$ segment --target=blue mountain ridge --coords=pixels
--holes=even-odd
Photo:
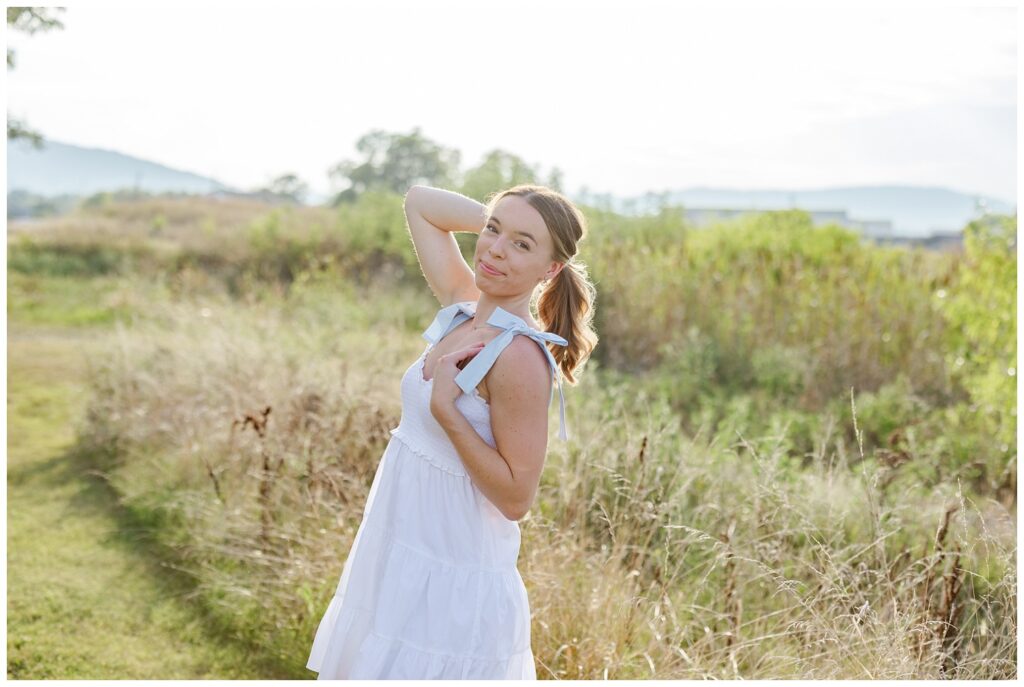
[[[890,222],[893,235],[916,236],[956,232],[984,211],[1006,214],[1016,213],[1015,202],[933,186],[892,185],[886,185],[808,189],[730,189],[698,187],[625,197],[608,194],[566,194],[581,202],[591,202],[596,198],[612,209],[629,215],[648,211],[663,201],[688,209],[772,210],[798,207],[805,210],[844,212],[852,220]],[[84,196],[103,191],[134,189],[152,193],[179,192],[202,194],[240,191],[217,180],[110,150],[83,147],[47,139],[42,149],[36,149],[28,141],[20,139],[8,142],[7,191],[21,190],[44,196],[70,194]],[[323,203],[328,196],[310,193],[307,203]]]

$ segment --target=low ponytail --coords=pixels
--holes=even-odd
[[[569,342],[569,346],[552,346],[552,353],[567,383],[573,385],[577,383],[576,373],[597,345],[598,337],[591,327],[594,314],[595,288],[588,276],[586,266],[572,258],[545,287],[538,300],[538,313],[545,330],[560,335]]]

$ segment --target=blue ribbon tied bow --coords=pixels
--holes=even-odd
[[[560,399],[560,427],[559,436],[563,441],[568,439],[565,421],[565,406],[560,374],[556,362],[544,342],[550,342],[563,346],[569,345],[566,339],[554,333],[540,331],[529,327],[523,319],[510,313],[499,306],[494,309],[486,323],[505,330],[485,345],[465,367],[455,377],[456,384],[467,394],[475,389],[501,353],[517,334],[523,334],[536,341],[545,355],[551,368],[553,381],[557,383]],[[455,328],[475,315],[475,303],[471,301],[455,303],[441,309],[430,326],[421,336],[434,345]],[[553,400],[554,387],[548,404]]]

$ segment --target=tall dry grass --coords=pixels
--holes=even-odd
[[[1015,676],[1015,563],[1016,451],[1005,438],[1015,427],[1015,406],[1007,402],[1006,360],[1016,360],[1003,313],[999,328],[988,328],[986,309],[1005,311],[1015,264],[998,248],[982,258],[871,246],[839,227],[813,227],[803,212],[764,213],[696,232],[670,208],[658,216],[630,219],[593,209],[587,260],[598,286],[597,326],[603,339],[577,387],[567,391],[572,442],[552,441],[538,499],[523,526],[521,566],[533,609],[534,648],[541,678],[1004,678]],[[118,321],[108,355],[96,362],[86,440],[127,505],[153,524],[179,564],[198,580],[197,597],[221,614],[227,624],[293,664],[298,675],[359,523],[370,480],[399,412],[398,377],[423,349],[419,335],[436,311],[409,246],[398,197],[372,193],[357,204],[334,210],[162,199],[108,206],[22,232],[8,246],[16,286],[118,279]]]
[[[654,217],[626,218],[599,210],[588,211],[593,228],[586,258],[599,289],[596,323],[603,341],[593,355],[607,370],[644,383],[651,393],[668,396],[688,431],[770,431],[784,435],[791,452],[806,462],[825,417],[833,416],[851,441],[851,420],[842,400],[851,388],[864,397],[866,454],[914,452],[916,478],[930,485],[959,476],[982,493],[1000,493],[1005,503],[1015,499],[1015,461],[1012,379],[1005,374],[1015,358],[1005,331],[989,336],[986,314],[1009,310],[1016,261],[979,262],[972,256],[876,246],[837,226],[813,227],[807,214],[797,211],[768,212],[695,231],[670,207]],[[176,299],[195,292],[218,293],[251,303],[264,291],[283,296],[306,275],[330,275],[367,289],[373,281],[423,290],[423,281],[406,233],[399,196],[375,193],[338,209],[268,206],[248,201],[160,198],[96,207],[75,216],[44,221],[10,245],[10,267],[22,278],[50,275],[73,279],[99,274],[122,276],[144,273]],[[979,290],[971,278],[979,272],[998,274],[996,287]],[[988,363],[1004,363],[983,380],[978,371]],[[463,233],[459,241],[466,250],[474,237]],[[964,313],[964,303],[978,303],[976,313]],[[927,410],[946,408],[941,419]],[[1003,315],[1008,332],[1013,315]]]
[[[885,480],[903,468],[866,461],[835,424],[815,438],[820,449],[805,468],[792,459],[778,435],[685,433],[669,399],[609,375],[597,363],[573,393],[567,409],[576,440],[551,443],[538,501],[525,521],[521,566],[533,609],[533,644],[541,678],[1004,678],[1015,674],[1015,531],[1012,516],[995,501],[970,498],[955,481],[891,494]],[[369,303],[337,290],[333,281],[312,279],[295,288],[286,300],[245,306],[228,299],[153,303],[148,317],[121,331],[93,377],[97,393],[90,411],[91,441],[114,449],[105,471],[130,507],[157,514],[165,540],[199,582],[198,594],[245,634],[302,668],[314,627],[331,594],[358,525],[374,470],[399,414],[398,377],[422,349],[418,335],[436,309],[422,292],[381,294]]]

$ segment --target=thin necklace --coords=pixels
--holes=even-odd
[[[474,330],[478,330],[482,329],[486,327],[497,327],[497,325],[491,325],[487,323],[483,324],[485,325],[479,327],[475,326],[470,329]],[[525,318],[519,318],[522,319],[525,323]],[[475,320],[475,316],[471,319]]]

